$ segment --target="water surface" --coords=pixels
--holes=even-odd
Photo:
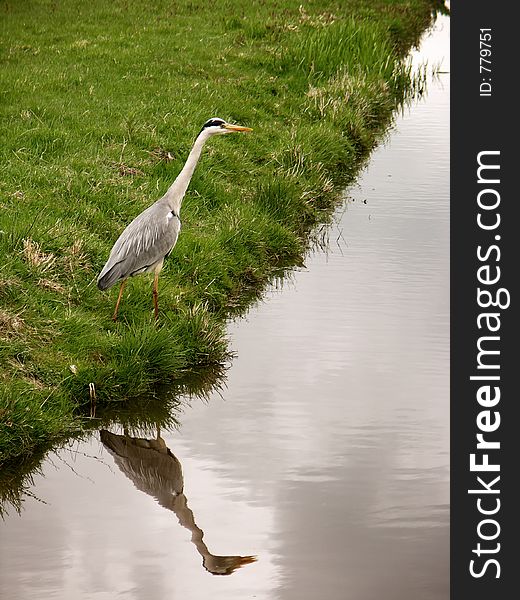
[[[387,140],[375,152],[329,234],[329,249],[311,254],[302,270],[229,328],[236,357],[222,391],[184,408],[179,430],[125,434],[117,427],[48,457],[20,516],[12,513],[0,527],[0,597],[10,599],[108,600],[113,598],[266,599],[438,600],[448,598],[449,560],[449,430],[448,413],[449,349],[449,224],[448,220],[449,74],[442,73],[429,81],[427,96],[403,111]],[[443,16],[422,44],[420,57],[448,72],[449,20]]]

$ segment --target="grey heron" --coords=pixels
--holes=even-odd
[[[121,280],[121,284],[112,320],[116,320],[124,288],[128,277],[150,272],[154,272],[153,295],[155,319],[158,315],[158,279],[164,260],[175,246],[181,228],[180,215],[181,204],[201,154],[205,142],[213,135],[252,131],[247,127],[230,124],[219,118],[211,118],[203,126],[195,141],[184,166],[173,183],[162,197],[138,215],[123,231],[113,246],[108,259],[97,279],[97,285],[100,290],[106,290]]]

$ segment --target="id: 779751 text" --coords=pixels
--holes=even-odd
[[[479,92],[481,97],[490,97],[492,92],[491,76],[492,70],[492,63],[491,59],[492,53],[492,30],[489,28],[480,28],[480,47],[479,56],[480,74],[481,78]]]

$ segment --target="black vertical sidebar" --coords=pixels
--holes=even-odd
[[[451,600],[501,600],[518,595],[516,582],[520,577],[519,551],[520,471],[517,464],[520,457],[519,383],[520,379],[519,326],[520,229],[518,180],[520,173],[518,142],[519,118],[517,47],[520,37],[517,3],[473,1],[451,2],[451,387]]]

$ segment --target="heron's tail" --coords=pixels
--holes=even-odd
[[[97,287],[101,290],[106,290],[113,286],[116,282],[125,277],[121,272],[121,269],[119,263],[110,267],[107,263],[97,278]]]

